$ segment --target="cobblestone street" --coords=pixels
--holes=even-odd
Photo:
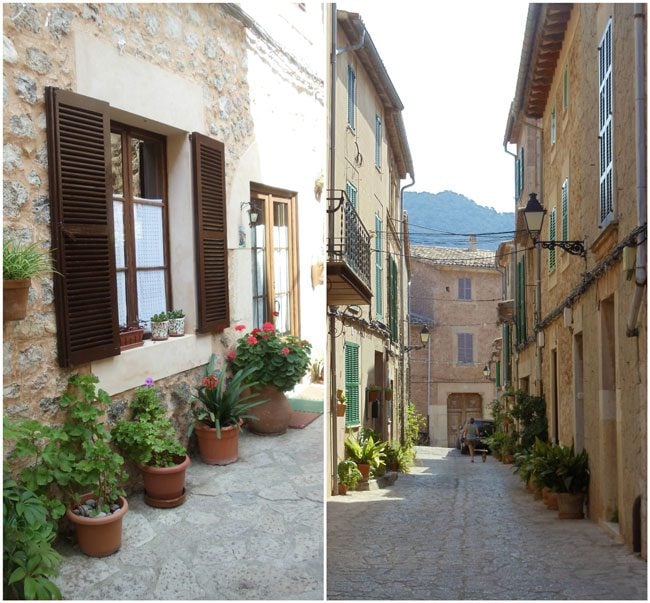
[[[647,563],[613,540],[590,520],[558,520],[556,511],[547,510],[541,500],[535,500],[509,466],[501,464],[491,457],[483,464],[478,457],[474,464],[454,449],[418,447],[418,459],[410,474],[402,476],[389,488],[334,497],[328,500],[327,517],[328,561],[327,579],[329,599],[452,599],[573,599],[647,600]]]

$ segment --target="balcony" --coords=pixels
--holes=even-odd
[[[343,190],[333,190],[328,197],[328,227],[327,298],[327,305],[369,305],[372,300],[370,258],[370,234],[363,224],[356,210]]]

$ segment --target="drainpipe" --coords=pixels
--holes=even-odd
[[[636,171],[637,207],[638,225],[644,225],[647,221],[647,211],[646,148],[645,93],[644,87],[645,67],[645,17],[642,4],[636,3],[634,7],[635,43],[635,112],[636,118],[635,129],[636,151]],[[635,281],[636,279],[636,286],[627,324],[626,336],[630,337],[639,336],[637,321],[647,281],[647,272],[646,268],[647,256],[647,233],[643,233],[643,241],[637,246]]]
[[[402,406],[402,415],[400,440],[403,445],[405,442],[405,425],[406,419],[405,388],[405,369],[404,334],[402,334],[400,345],[400,399]],[[400,214],[402,229],[404,226],[404,211],[403,206],[404,202],[403,197],[405,189],[412,187],[415,183],[415,178],[411,175],[411,183],[402,187],[400,191]],[[407,342],[410,342],[410,296],[407,295],[406,303],[407,307],[406,319],[406,329],[402,330],[407,332]],[[402,306],[401,310],[403,310],[403,279],[406,262],[406,257],[402,258],[400,273],[400,297],[402,301]],[[403,245],[403,254],[407,251]]]
[[[342,48],[337,48],[337,12],[336,3],[331,3],[331,37],[330,60],[330,123],[329,189],[334,191],[336,170],[335,162],[336,136],[336,108],[337,56],[342,53],[359,49],[363,47],[365,43],[366,31],[364,27],[359,43]],[[332,487],[331,495],[338,493],[337,456],[337,418],[336,407],[337,403],[336,392],[337,387],[336,370],[336,322],[335,307],[330,307],[329,312],[330,377],[329,381],[330,393],[330,423],[331,453],[331,468],[330,475]],[[328,251],[332,251],[333,236],[335,223],[334,212],[328,212],[328,232],[329,236]]]

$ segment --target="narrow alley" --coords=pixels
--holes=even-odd
[[[490,456],[485,463],[472,463],[455,449],[418,447],[418,459],[410,474],[401,475],[390,488],[352,493],[331,498],[327,507],[328,553],[327,583],[329,599],[457,600],[462,599],[514,600],[523,599],[582,599],[647,600],[646,563],[610,538],[594,523],[588,520],[560,520],[527,490],[509,465],[501,464]]]

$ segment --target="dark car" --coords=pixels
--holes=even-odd
[[[478,429],[479,441],[476,447],[477,449],[490,451],[488,444],[485,440],[494,433],[494,421],[482,419],[475,419],[474,422],[477,426]],[[461,450],[461,454],[468,454],[469,452],[468,448],[465,442],[464,433],[466,426],[470,423],[468,418],[459,430],[456,448]]]

